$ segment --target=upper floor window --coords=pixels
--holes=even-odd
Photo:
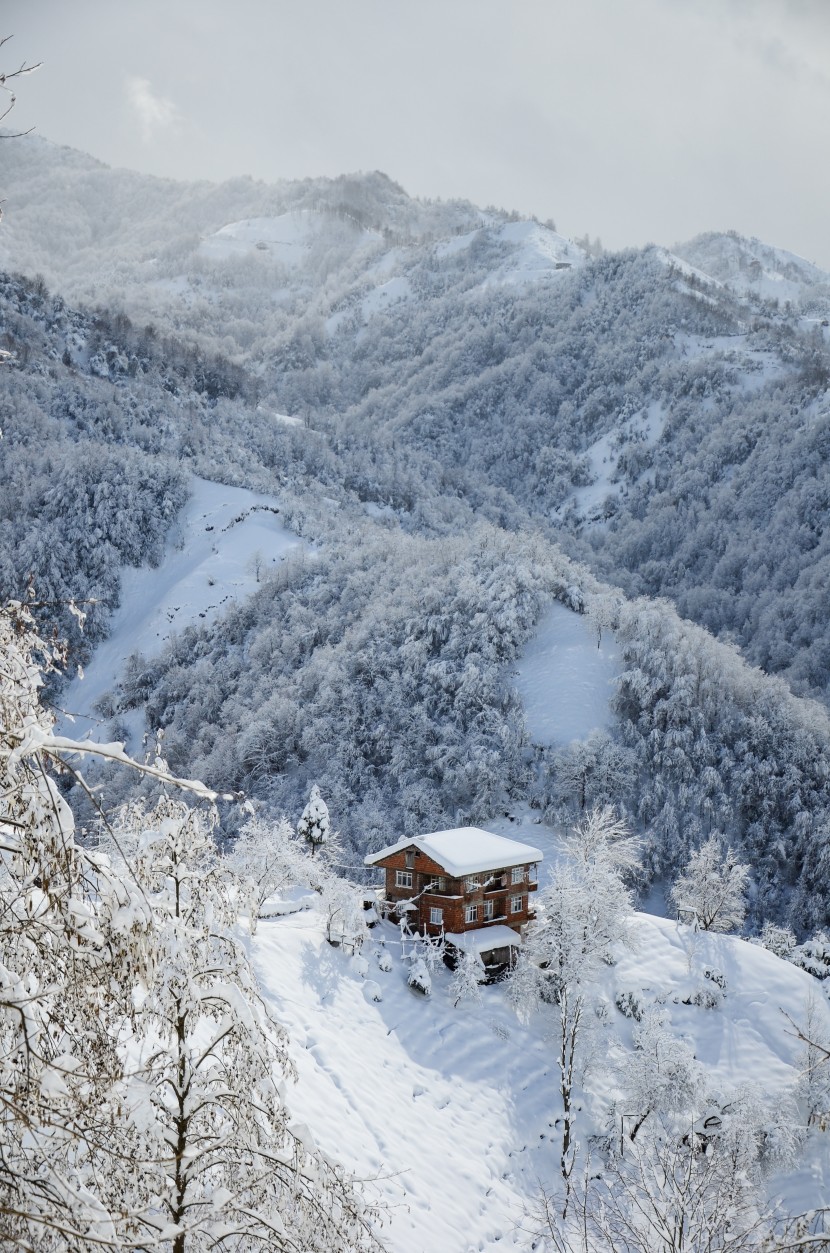
[[[484,921],[491,920],[494,916],[494,903],[492,899],[484,902]]]
[[[524,896],[520,895],[513,895],[511,898],[511,913],[519,913],[523,911]]]
[[[412,869],[414,867],[415,855],[414,849],[406,852],[405,857],[406,861],[406,865],[408,869]]]
[[[513,866],[511,873],[511,880],[512,884],[517,884],[523,882],[524,878],[524,866]]]
[[[478,921],[478,905],[474,904],[465,906],[465,923],[472,923]]]
[[[474,876],[467,876],[464,881],[465,889],[468,892],[475,891],[481,886],[480,881],[478,876],[472,875]]]
[[[396,870],[395,886],[401,888],[411,888],[413,885],[413,875],[411,870]]]
[[[528,868],[528,878],[529,882],[533,883],[537,883],[537,866],[534,864]]]

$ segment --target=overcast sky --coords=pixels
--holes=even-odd
[[[42,59],[44,68],[19,84],[15,124],[118,165],[163,175],[218,180],[245,173],[266,180],[381,168],[416,196],[463,197],[553,219],[564,234],[600,236],[607,247],[683,240],[703,230],[733,228],[787,248],[829,268],[830,0],[224,0],[2,0],[2,27],[15,38],[2,49],[0,70]]]

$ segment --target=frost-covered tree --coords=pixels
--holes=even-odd
[[[312,785],[309,800],[304,809],[297,827],[298,836],[306,841],[309,845],[313,856],[317,849],[328,840],[330,833],[330,818],[328,808],[320,793],[319,785]]]
[[[3,1109],[0,1160],[0,1241],[4,1247],[60,1253],[153,1247],[169,1253],[266,1248],[361,1250],[377,1247],[369,1213],[345,1176],[291,1125],[280,1082],[290,1074],[283,1034],[265,1010],[235,931],[234,885],[218,864],[208,820],[179,801],[164,797],[148,815],[133,806],[121,824],[125,842],[114,831],[112,847],[137,847],[134,863],[117,864],[75,842],[73,815],[57,786],[53,771],[72,752],[129,763],[120,745],[79,744],[57,736],[38,699],[41,670],[55,663],[55,650],[39,641],[26,608],[15,604],[0,612],[0,1085]],[[146,775],[210,800],[213,794],[197,783],[180,784],[159,761],[139,767]]]
[[[51,768],[52,720],[38,702],[42,676],[60,658],[38,638],[26,607],[15,603],[0,612],[0,1006],[0,1089],[3,1109],[0,1160],[0,1243],[7,1248],[62,1249],[83,1238],[113,1240],[117,1229],[109,1208],[113,1192],[98,1186],[101,1163],[113,1168],[121,1151],[127,1153],[131,1134],[121,1117],[118,1087],[124,1076],[124,1064],[116,1043],[121,1022],[129,1018],[133,975],[118,943],[112,949],[113,931],[147,926],[147,913],[133,907],[131,890],[110,873],[107,861],[75,844],[73,815],[60,793]]]
[[[327,873],[322,883],[321,890],[326,918],[326,934],[330,943],[343,945],[354,951],[360,951],[367,936],[366,916],[360,888],[344,879],[332,873]]]
[[[762,1246],[762,1240],[772,1236],[772,1225],[760,1199],[756,1177],[757,1150],[752,1127],[747,1131],[739,1117],[723,1119],[719,1135],[702,1145],[691,1123],[680,1129],[664,1118],[656,1118],[633,1143],[627,1140],[623,1154],[612,1154],[602,1170],[596,1171],[580,1201],[579,1221],[588,1238],[587,1248],[605,1248],[617,1253],[744,1253]]]
[[[486,973],[480,956],[476,951],[466,952],[461,953],[456,965],[449,987],[449,994],[455,1008],[463,1000],[469,1000],[476,1004],[481,1002],[481,984],[485,981]]]
[[[523,1018],[543,1005],[554,1006],[551,1033],[555,1043],[559,1091],[562,1104],[562,1140],[559,1166],[565,1187],[566,1211],[576,1150],[576,1113],[573,1094],[585,1056],[584,1032],[597,974],[612,957],[613,945],[629,941],[632,899],[623,877],[636,866],[637,843],[609,808],[592,812],[576,827],[565,842],[566,859],[554,868],[550,884],[537,895],[537,918],[527,928],[523,956],[514,975],[513,1000]]]
[[[153,928],[149,936],[154,976],[137,998],[132,1048],[137,1055],[134,1083],[128,1087],[129,1119],[141,1128],[141,1149],[134,1170],[121,1172],[124,1191],[153,1197],[152,1211],[144,1215],[145,1231],[170,1242],[172,1253],[215,1248],[290,1247],[292,1243],[313,1251],[371,1248],[375,1243],[363,1205],[338,1170],[305,1136],[293,1130],[281,1080],[292,1075],[284,1035],[259,996],[245,950],[234,933],[237,912],[232,883],[217,858],[208,820],[181,802],[163,798],[149,814],[134,806],[124,820],[142,836],[134,875],[153,908]]]
[[[243,896],[247,902],[252,934],[256,932],[260,910],[264,902],[277,891],[288,886],[305,883],[311,870],[304,848],[295,837],[290,824],[285,818],[270,822],[256,815],[246,822],[226,856],[226,860],[241,885]]]
[[[627,1057],[622,1078],[626,1094],[620,1110],[623,1115],[623,1131],[633,1141],[651,1114],[689,1114],[699,1108],[705,1092],[705,1073],[689,1045],[672,1032],[665,1010],[654,1007],[647,1011],[634,1033],[634,1052]]]
[[[670,891],[670,896],[682,917],[691,921],[704,930],[723,932],[734,931],[742,926],[746,911],[746,895],[750,869],[740,862],[731,848],[723,849],[722,840],[714,834],[691,856],[685,871],[676,879]]]

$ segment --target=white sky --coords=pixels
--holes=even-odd
[[[217,180],[245,173],[265,180],[381,168],[414,195],[463,198],[552,218],[566,235],[599,234],[606,246],[679,241],[707,229],[733,228],[788,248],[830,269],[827,211],[830,200],[830,0],[224,0],[2,0],[2,32],[15,36],[0,54],[0,70],[43,59],[45,68],[19,84],[14,123],[117,164],[162,175]]]

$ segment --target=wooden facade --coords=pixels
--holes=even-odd
[[[409,919],[411,929],[427,935],[456,934],[498,925],[507,926],[518,933],[524,924],[535,916],[531,899],[537,888],[536,863],[528,861],[510,863],[509,854],[504,865],[475,873],[454,876],[448,873],[447,868],[414,843],[398,846],[373,864],[385,871],[385,894],[388,903],[399,911],[405,902],[410,902]]]

